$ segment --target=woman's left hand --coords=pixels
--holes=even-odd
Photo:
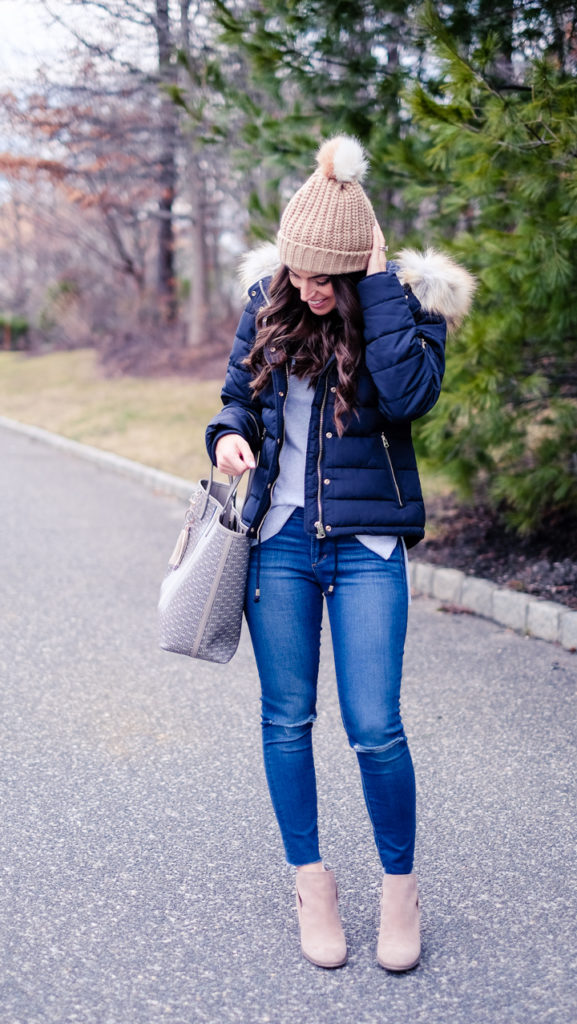
[[[386,271],[387,267],[386,248],[386,244],[384,236],[380,227],[376,221],[373,227],[373,247],[370,255],[366,273],[367,276]]]

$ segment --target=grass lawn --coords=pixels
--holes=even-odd
[[[219,393],[222,381],[209,381],[178,377],[144,379],[132,377],[104,378],[99,370],[93,350],[77,350],[31,357],[18,353],[0,352],[0,414],[130,458],[151,466],[194,480],[206,474],[207,458],[204,446],[204,430],[209,419],[220,407]]]

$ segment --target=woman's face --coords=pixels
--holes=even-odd
[[[318,315],[325,315],[336,308],[336,298],[330,277],[323,275],[314,275],[295,270],[289,269],[289,277],[292,285],[299,291],[301,301],[307,303],[312,312]]]

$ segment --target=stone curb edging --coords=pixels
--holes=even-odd
[[[77,442],[55,433],[8,418],[0,416],[0,427],[19,433],[57,448],[96,464],[120,475],[130,477],[153,489],[187,500],[196,484],[185,479],[147,466],[138,462],[96,447]]]
[[[538,600],[530,595],[500,587],[487,580],[467,575],[463,571],[410,560],[410,585],[416,594],[435,598],[520,632],[551,642],[557,642],[570,651],[577,651],[577,613],[556,602]],[[0,427],[22,434],[92,462],[115,473],[132,478],[152,489],[187,500],[196,484],[183,478],[169,474],[124,457],[65,438],[61,435],[8,418],[0,416]]]
[[[413,591],[417,594],[432,597],[461,609],[489,619],[514,630],[546,641],[559,643],[569,651],[577,651],[577,613],[556,602],[540,600],[528,594],[500,587],[488,580],[470,576],[459,570],[439,567],[425,562],[410,561],[410,580]]]

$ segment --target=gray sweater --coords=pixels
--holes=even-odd
[[[304,507],[304,485],[305,461],[312,402],[314,393],[307,379],[300,379],[291,373],[285,405],[285,431],[283,444],[280,454],[280,471],[273,490],[271,508],[264,521],[260,535],[261,543],[278,533],[297,507]],[[403,539],[396,536],[380,536],[358,535],[357,539],[370,549],[385,559],[389,559],[399,539],[405,548]]]

